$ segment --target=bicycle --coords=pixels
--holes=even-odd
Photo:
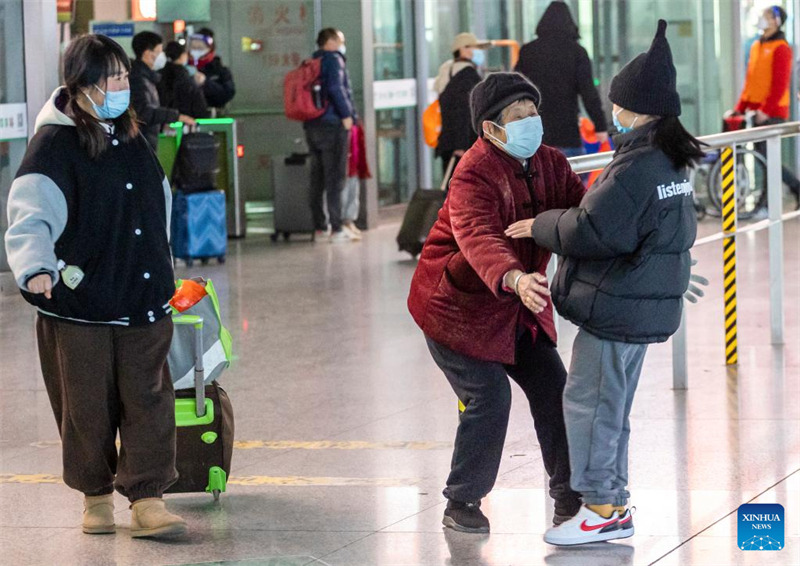
[[[738,219],[750,219],[766,206],[767,198],[766,175],[767,170],[765,157],[753,148],[738,145],[735,152],[735,183]],[[722,209],[722,170],[721,150],[711,150],[691,173],[693,186],[697,187],[698,175],[705,178],[706,192],[712,210],[708,213],[720,217]],[[749,112],[743,116],[736,115],[724,119],[723,131],[731,131],[752,126],[754,113]]]

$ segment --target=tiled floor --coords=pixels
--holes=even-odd
[[[690,390],[672,391],[670,344],[651,347],[632,414],[631,479],[637,534],[627,541],[566,550],[546,546],[541,537],[551,517],[542,466],[525,401],[517,388],[498,486],[484,503],[494,531],[487,537],[443,531],[440,523],[444,502],[440,494],[448,469],[457,417],[454,396],[429,356],[420,333],[406,312],[405,299],[415,262],[394,250],[395,224],[368,232],[362,244],[336,246],[298,241],[272,244],[263,235],[232,243],[228,264],[178,272],[209,275],[216,283],[235,342],[236,362],[222,379],[235,403],[238,445],[234,453],[232,484],[218,506],[206,495],[169,496],[170,505],[190,521],[191,535],[173,542],[133,541],[128,535],[129,512],[122,498],[116,499],[121,530],[114,536],[92,537],[80,533],[81,497],[58,482],[61,460],[58,438],[38,369],[31,308],[16,296],[0,298],[0,563],[4,565],[137,565],[198,563],[289,566],[308,564],[355,565],[691,565],[799,565],[800,557],[800,221],[786,225],[786,346],[770,346],[768,303],[767,240],[765,232],[742,237],[739,242],[740,367],[724,368],[720,242],[697,249],[698,271],[712,279],[707,298],[688,310]],[[736,507],[747,501],[781,503],[786,509],[786,548],[777,552],[742,552],[736,547]],[[559,351],[568,360],[574,329],[563,324]],[[713,220],[702,225],[703,235],[717,230]]]

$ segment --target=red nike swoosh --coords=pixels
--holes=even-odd
[[[580,526],[581,530],[585,532],[589,532],[600,529],[613,524],[619,520],[614,518],[605,523],[600,524],[591,526],[587,525],[587,521],[585,519]]]

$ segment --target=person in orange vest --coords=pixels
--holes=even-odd
[[[761,126],[785,122],[789,117],[791,75],[793,54],[782,29],[787,19],[786,11],[779,6],[772,6],[765,9],[758,23],[758,27],[762,32],[761,37],[753,43],[750,52],[745,83],[738,102],[732,113],[741,114],[750,110],[755,110],[754,125]],[[800,209],[800,180],[787,168],[783,166],[782,175],[783,181],[794,195]],[[764,153],[764,143],[757,144],[757,151]]]

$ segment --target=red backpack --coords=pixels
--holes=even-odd
[[[327,101],[322,99],[321,66],[322,58],[305,59],[298,68],[287,73],[284,82],[284,104],[286,116],[290,119],[304,122],[318,118],[324,114],[327,109]]]

